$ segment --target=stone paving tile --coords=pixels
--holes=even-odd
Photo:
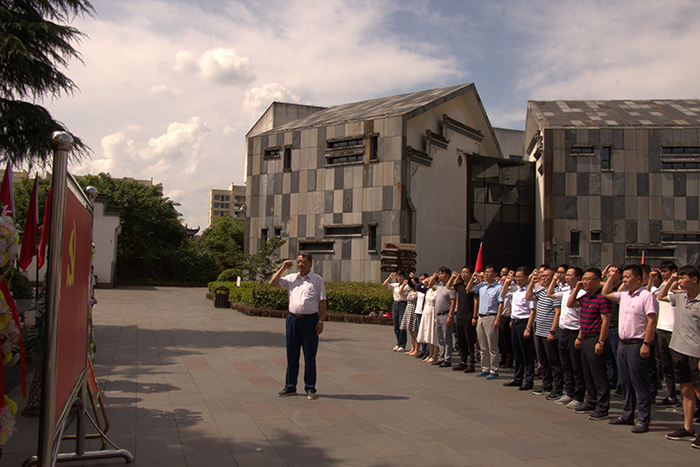
[[[110,419],[110,438],[136,456],[136,464],[148,467],[211,465],[291,467],[338,466],[531,466],[697,466],[700,454],[686,443],[667,441],[662,435],[680,426],[681,416],[667,410],[654,410],[651,432],[640,436],[602,422],[593,422],[545,399],[500,385],[512,376],[512,370],[503,370],[500,379],[488,382],[469,374],[435,367],[391,350],[395,339],[391,327],[331,322],[321,337],[318,360],[320,399],[310,402],[302,392],[296,397],[278,398],[277,393],[283,386],[285,369],[284,322],[278,319],[249,317],[228,309],[217,309],[204,296],[206,290],[193,288],[130,287],[97,291],[99,302],[94,314],[98,351],[93,361]],[[19,418],[15,435],[6,446],[1,465],[18,465],[36,450],[38,419]],[[620,412],[620,399],[611,401],[611,416]],[[122,461],[108,460],[84,465],[117,465]],[[16,387],[10,395],[24,407]],[[95,440],[89,443],[91,450],[100,448]],[[63,452],[72,446],[63,442]]]

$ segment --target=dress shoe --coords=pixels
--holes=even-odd
[[[517,381],[514,379],[510,380],[510,381],[503,383],[503,386],[510,387],[519,387],[523,384],[522,383]]]
[[[284,397],[294,395],[296,394],[296,390],[291,388],[286,388],[286,387],[279,392],[278,391],[278,396],[280,397]]]
[[[436,360],[436,361],[430,363],[433,365],[437,366],[441,365],[446,362],[440,360]]]
[[[603,420],[608,418],[608,411],[606,410],[601,410],[596,408],[589,416],[588,418],[591,420]]]
[[[525,391],[532,390],[533,386],[533,384],[531,383],[524,383],[523,385],[519,387],[520,392],[521,391]]]
[[[467,368],[463,371],[466,373],[473,373],[475,372],[475,368],[472,366],[467,366]]]
[[[451,367],[453,365],[449,362],[445,361],[438,366],[443,368],[447,367]]]
[[[632,433],[645,433],[649,431],[649,429],[648,425],[641,422],[637,422],[633,427],[631,430]]]
[[[609,424],[614,425],[634,425],[634,421],[625,419],[621,416],[614,419],[609,420]]]
[[[463,363],[461,363],[459,364],[453,368],[453,371],[464,371],[467,367],[467,365]]]

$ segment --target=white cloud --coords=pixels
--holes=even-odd
[[[258,119],[272,102],[276,101],[280,102],[297,103],[300,101],[299,97],[291,92],[283,85],[279,83],[268,83],[261,86],[252,88],[246,91],[241,107],[241,115],[245,121],[251,123]]]
[[[242,57],[237,54],[235,50],[231,49],[216,48],[205,52],[199,60],[199,64],[200,74],[205,80],[219,84],[234,84],[250,82],[256,78],[253,72],[253,67],[250,57]]]
[[[199,68],[196,55],[193,51],[189,50],[177,50],[175,57],[175,69],[181,72],[192,73],[197,72]]]

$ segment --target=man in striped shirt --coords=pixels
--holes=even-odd
[[[563,379],[559,354],[557,336],[557,330],[558,324],[554,322],[555,308],[559,306],[560,302],[547,296],[547,290],[554,277],[555,271],[553,267],[546,267],[538,276],[533,273],[526,295],[526,299],[537,303],[535,321],[535,340],[539,341],[540,348],[544,350],[539,355],[543,373],[542,386],[532,393],[539,395],[547,395],[547,400],[561,399],[563,387]],[[539,281],[541,287],[538,291],[534,291],[535,283]]]
[[[582,350],[582,363],[587,396],[586,402],[575,410],[576,413],[590,413],[589,420],[602,420],[608,418],[610,395],[610,383],[608,378],[605,351],[607,344],[607,334],[610,321],[611,305],[609,301],[602,296],[600,284],[602,277],[600,269],[593,267],[589,267],[584,272],[582,281],[578,282],[568,299],[567,307],[577,307],[581,308],[580,319],[580,331],[575,343],[575,347]],[[578,292],[583,289],[587,292],[578,299]]]

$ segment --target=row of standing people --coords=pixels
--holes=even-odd
[[[481,278],[465,265],[460,275],[444,268],[432,276],[423,275],[419,278],[397,276],[397,284],[389,284],[391,276],[384,283],[395,291],[394,320],[397,344],[394,350],[404,350],[407,335],[411,337],[410,355],[423,356],[419,345],[428,344],[429,352],[425,360],[441,367],[451,367],[453,320],[460,351],[460,363],[452,369],[473,372],[478,356],[474,346],[476,340],[481,349],[481,371],[475,375],[490,380],[499,378],[499,334],[509,333],[515,365],[513,379],[503,384],[532,392],[597,420],[608,419],[611,385],[623,396],[623,413],[608,422],[615,425],[631,425],[634,433],[648,432],[659,379],[666,379],[668,394],[657,406],[683,405],[684,426],[666,437],[691,440],[693,447],[700,448],[700,437],[695,436],[692,418],[697,417],[696,394],[700,395],[700,303],[697,267],[687,266],[674,276],[675,265],[662,263],[660,272],[654,272],[646,265],[608,266],[603,273],[595,266],[584,270],[563,265],[556,269],[544,265],[532,273],[525,267],[499,275],[495,266],[487,266]],[[542,385],[534,388],[536,360],[541,367]],[[683,404],[677,403],[676,382],[681,386]]]

